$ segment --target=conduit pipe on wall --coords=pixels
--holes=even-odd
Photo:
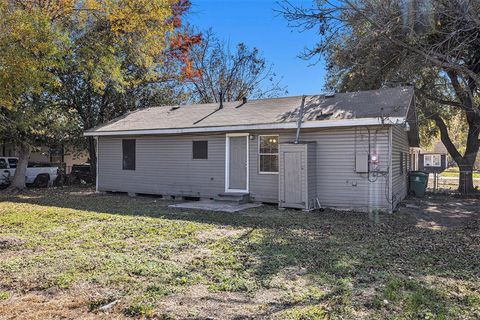
[[[306,97],[304,94],[302,97],[302,101],[300,107],[297,124],[297,128],[295,142],[293,143],[298,144],[299,142],[301,125],[303,119],[304,107]]]

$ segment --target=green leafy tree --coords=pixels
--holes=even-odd
[[[25,10],[12,5],[8,1],[0,0],[0,107],[14,109],[22,98],[30,94],[41,94],[47,86],[57,86],[59,82],[51,68],[62,68],[63,61],[61,60],[62,50],[66,41],[65,35],[54,28],[47,16],[36,10]]]
[[[10,189],[21,189],[25,187],[25,174],[32,143],[45,133],[46,129],[54,122],[46,121],[49,117],[49,113],[41,101],[47,91],[54,89],[60,85],[58,77],[53,73],[54,69],[60,70],[63,66],[62,57],[68,41],[64,33],[53,25],[48,17],[39,10],[30,10],[9,1],[1,0],[0,5],[0,116],[1,120],[0,129],[1,136],[16,144],[19,150],[19,163]]]
[[[59,102],[67,110],[75,110],[79,119],[80,131],[99,125],[136,108],[165,103],[177,103],[185,97],[179,83],[185,79],[196,76],[190,67],[187,52],[191,45],[202,40],[199,35],[187,36],[180,31],[181,17],[190,7],[190,2],[181,0],[91,0],[76,2],[74,13],[61,18],[69,32],[72,45],[69,54],[64,57],[66,66],[59,75],[63,86],[57,96]],[[93,174],[96,170],[96,153],[95,142],[91,136],[86,139]]]
[[[54,128],[61,128],[65,118],[69,127],[63,127],[65,135],[74,141],[80,141],[79,136],[84,130],[100,124],[135,108],[164,100],[172,101],[182,96],[182,91],[176,87],[177,82],[196,75],[189,62],[187,53],[191,45],[201,40],[200,35],[185,35],[180,32],[181,17],[190,6],[190,2],[185,0],[1,0],[2,29],[7,31],[0,35],[0,82],[1,86],[0,101],[3,107],[2,116],[9,124],[4,126],[2,137],[17,137],[13,141],[19,150],[19,165],[11,188],[21,189],[25,187],[24,175],[31,145],[46,137],[56,136]],[[94,173],[96,161],[95,146],[93,138],[87,138],[87,144]],[[44,112],[54,112],[53,117],[58,123],[50,123],[45,128],[44,116]],[[10,135],[9,131],[23,134]]]
[[[327,85],[340,91],[370,89],[401,84],[414,84],[416,91],[420,109],[423,115],[420,125],[433,121],[448,152],[460,168],[459,191],[464,192],[473,192],[472,170],[480,145],[479,141],[480,123],[480,96],[479,92],[480,76],[480,2],[476,0],[416,0],[408,1],[386,0],[377,1],[369,0],[342,0],[338,1],[318,0],[309,7],[298,6],[284,1],[280,10],[292,26],[301,28],[318,30],[319,38],[317,43],[304,53],[304,58],[322,57],[326,59],[329,77]],[[449,119],[459,113],[463,114],[465,145],[456,147],[452,139],[448,126]]]

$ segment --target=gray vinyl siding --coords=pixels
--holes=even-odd
[[[99,137],[98,152],[99,169],[98,186],[99,191],[112,191],[153,194],[195,196],[206,198],[211,198],[225,191],[225,133],[204,135],[188,135],[148,136],[136,137],[136,171],[122,171],[122,156],[121,137]],[[368,152],[368,132],[366,128],[338,128],[302,130],[301,141],[316,141],[316,157],[315,161],[316,191],[317,196],[324,207],[365,211],[390,209],[388,189],[389,149],[389,126],[381,127],[370,127],[370,150],[376,150],[379,156],[380,169],[383,173],[375,177],[354,172],[355,164],[355,150]],[[258,160],[258,134],[278,134],[280,143],[293,141],[295,137],[295,130],[265,131],[248,132],[255,136],[249,140],[249,190],[251,198],[255,201],[278,203],[278,174],[260,174]],[[193,140],[208,140],[208,160],[192,160],[192,144]]]
[[[132,171],[122,170],[122,139],[132,137],[99,137],[99,172],[98,185],[99,191],[108,191],[182,196],[193,196],[205,198],[212,198],[225,191],[225,165],[226,133],[206,135],[189,135],[151,136],[136,137],[136,170]],[[258,132],[255,138],[249,141],[249,191],[254,201],[274,203],[278,201],[278,174],[260,174],[258,160]],[[193,140],[208,140],[208,160],[192,160],[192,144]],[[276,131],[261,134],[278,134]]]
[[[284,135],[278,132],[266,131],[268,132],[259,131],[251,132],[254,136],[254,138],[250,140],[249,149],[249,158],[250,164],[249,168],[250,178],[250,193],[252,200],[261,202],[278,203],[278,174],[274,173],[260,173],[258,151],[259,153],[259,135],[277,135],[279,136]]]
[[[401,170],[400,163],[400,154],[401,152],[405,154],[403,161],[407,161],[408,157],[409,149],[408,135],[407,131],[405,131],[403,126],[397,125],[392,127],[392,188],[393,206],[396,207],[398,203],[406,197],[408,190],[408,174],[407,170]]]
[[[381,210],[389,210],[388,199],[386,189],[388,182],[387,175],[370,176],[366,173],[360,174],[355,172],[355,149],[359,152],[368,152],[368,132],[366,128],[339,128],[334,129],[311,131],[302,133],[301,139],[307,141],[316,141],[316,160],[317,194],[322,206],[340,209],[350,209],[362,211]],[[381,128],[370,127],[370,151],[376,150],[379,157],[380,170],[388,172],[389,146],[389,138],[388,127]],[[355,143],[355,135],[357,135],[357,140]]]
[[[225,178],[225,136],[221,134],[216,135],[198,136],[194,135],[190,136],[185,135],[169,136],[146,136],[136,138],[136,170],[130,171],[122,170],[122,157],[121,138],[99,137],[99,178],[98,185],[99,191],[111,191],[169,195],[180,195],[206,197],[213,197],[219,193],[224,192]],[[192,160],[192,144],[193,140],[208,140],[208,160]]]

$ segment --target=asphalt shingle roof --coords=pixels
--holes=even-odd
[[[239,102],[225,102],[221,110],[218,103],[154,107],[138,110],[88,131],[89,132],[109,132],[131,130],[169,129],[186,128],[193,128],[242,125],[271,124],[293,122],[297,121],[302,98],[301,96],[253,100],[243,104]],[[344,93],[337,93],[333,96],[315,95],[306,97],[303,122],[316,121],[383,117],[406,117],[408,109],[413,97],[413,87],[398,87],[375,90]]]

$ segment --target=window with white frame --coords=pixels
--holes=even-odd
[[[278,173],[278,159],[279,155],[278,150],[278,135],[260,135],[259,138],[259,173],[266,173],[271,174]]]
[[[441,167],[441,155],[439,154],[432,154],[430,155],[424,155],[424,166],[427,167]]]

